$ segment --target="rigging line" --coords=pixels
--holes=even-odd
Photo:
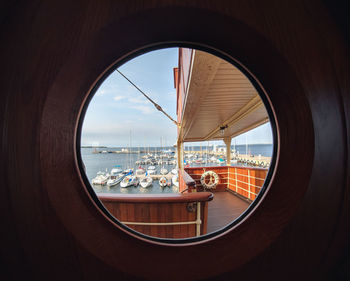
[[[115,70],[120,74],[131,84],[140,92],[156,107],[156,109],[160,111],[164,114],[175,124],[180,127],[180,124],[176,121],[163,110],[161,106],[156,103],[149,97],[137,86],[121,72],[117,69]]]

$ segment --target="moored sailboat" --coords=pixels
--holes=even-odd
[[[107,182],[107,186],[114,186],[121,182],[124,178],[125,178],[126,174],[120,173],[121,174],[111,176],[108,180]]]
[[[127,175],[129,176],[125,176],[125,178],[120,182],[120,186],[123,188],[128,187],[134,185],[132,186],[137,186],[139,182],[138,181],[137,177],[133,175]]]
[[[150,177],[146,172],[146,176],[140,180],[140,183],[141,187],[146,188],[152,185],[153,181],[152,177]]]
[[[98,172],[96,177],[92,179],[92,184],[95,185],[106,185],[107,182],[110,176],[108,173],[104,173],[100,171]]]
[[[166,175],[168,172],[169,171],[165,168],[163,166],[160,170],[160,172],[162,175]]]
[[[178,175],[174,175],[171,179],[173,185],[177,187],[179,187],[179,184]]]
[[[146,172],[146,170],[140,166],[139,167],[136,171],[135,170],[136,176],[140,176],[145,174]]]
[[[170,186],[170,182],[168,180],[165,176],[162,176],[159,180],[159,185],[162,187]]]
[[[149,166],[147,170],[147,172],[149,175],[154,174],[156,173],[156,169],[155,166]]]

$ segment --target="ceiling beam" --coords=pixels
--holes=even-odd
[[[231,117],[220,124],[212,131],[203,138],[203,140],[209,140],[215,137],[216,134],[220,131],[220,127],[222,126],[226,126],[230,127],[232,126],[240,120],[242,119],[259,108],[263,103],[259,95],[257,95],[252,99],[247,103],[247,104],[234,114]]]

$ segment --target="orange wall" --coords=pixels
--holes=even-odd
[[[216,187],[213,191],[225,191],[227,187],[228,181],[228,167],[226,166],[222,166],[218,167],[197,167],[185,168],[185,170],[196,182],[197,189],[201,191],[203,188],[200,182],[201,175],[206,171],[213,171],[218,174],[219,178],[219,181]]]
[[[204,190],[200,182],[201,175],[206,171],[213,171],[218,174],[219,178],[219,182],[215,189],[211,190],[215,192],[230,190],[250,200],[254,200],[259,192],[264,183],[268,170],[268,169],[248,167],[219,166],[221,167],[197,167],[185,168],[186,172],[196,181],[196,185],[198,190]]]
[[[251,200],[254,200],[259,192],[264,183],[267,173],[268,169],[239,167],[230,167],[229,172],[229,180],[228,189],[229,189]]]

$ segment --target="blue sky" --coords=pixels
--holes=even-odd
[[[155,109],[153,105],[124,78],[115,70],[102,84],[96,92],[88,107],[83,124],[81,145],[99,145],[121,147],[129,146],[131,136],[131,146],[159,146],[161,137],[164,145],[170,146],[176,142],[176,126],[165,116]],[[173,68],[178,65],[178,48],[169,48],[150,52],[133,59],[121,66],[119,70],[156,102],[171,116],[176,120],[176,92],[173,79]],[[268,123],[246,134],[248,143],[271,143],[271,131]],[[236,138],[236,143],[245,144],[246,138],[245,134]]]
[[[272,133],[270,123],[266,123],[266,124],[260,126],[256,128],[233,139],[231,143],[237,142],[235,143],[237,144],[246,144],[246,140],[248,144],[271,144],[272,142]]]

